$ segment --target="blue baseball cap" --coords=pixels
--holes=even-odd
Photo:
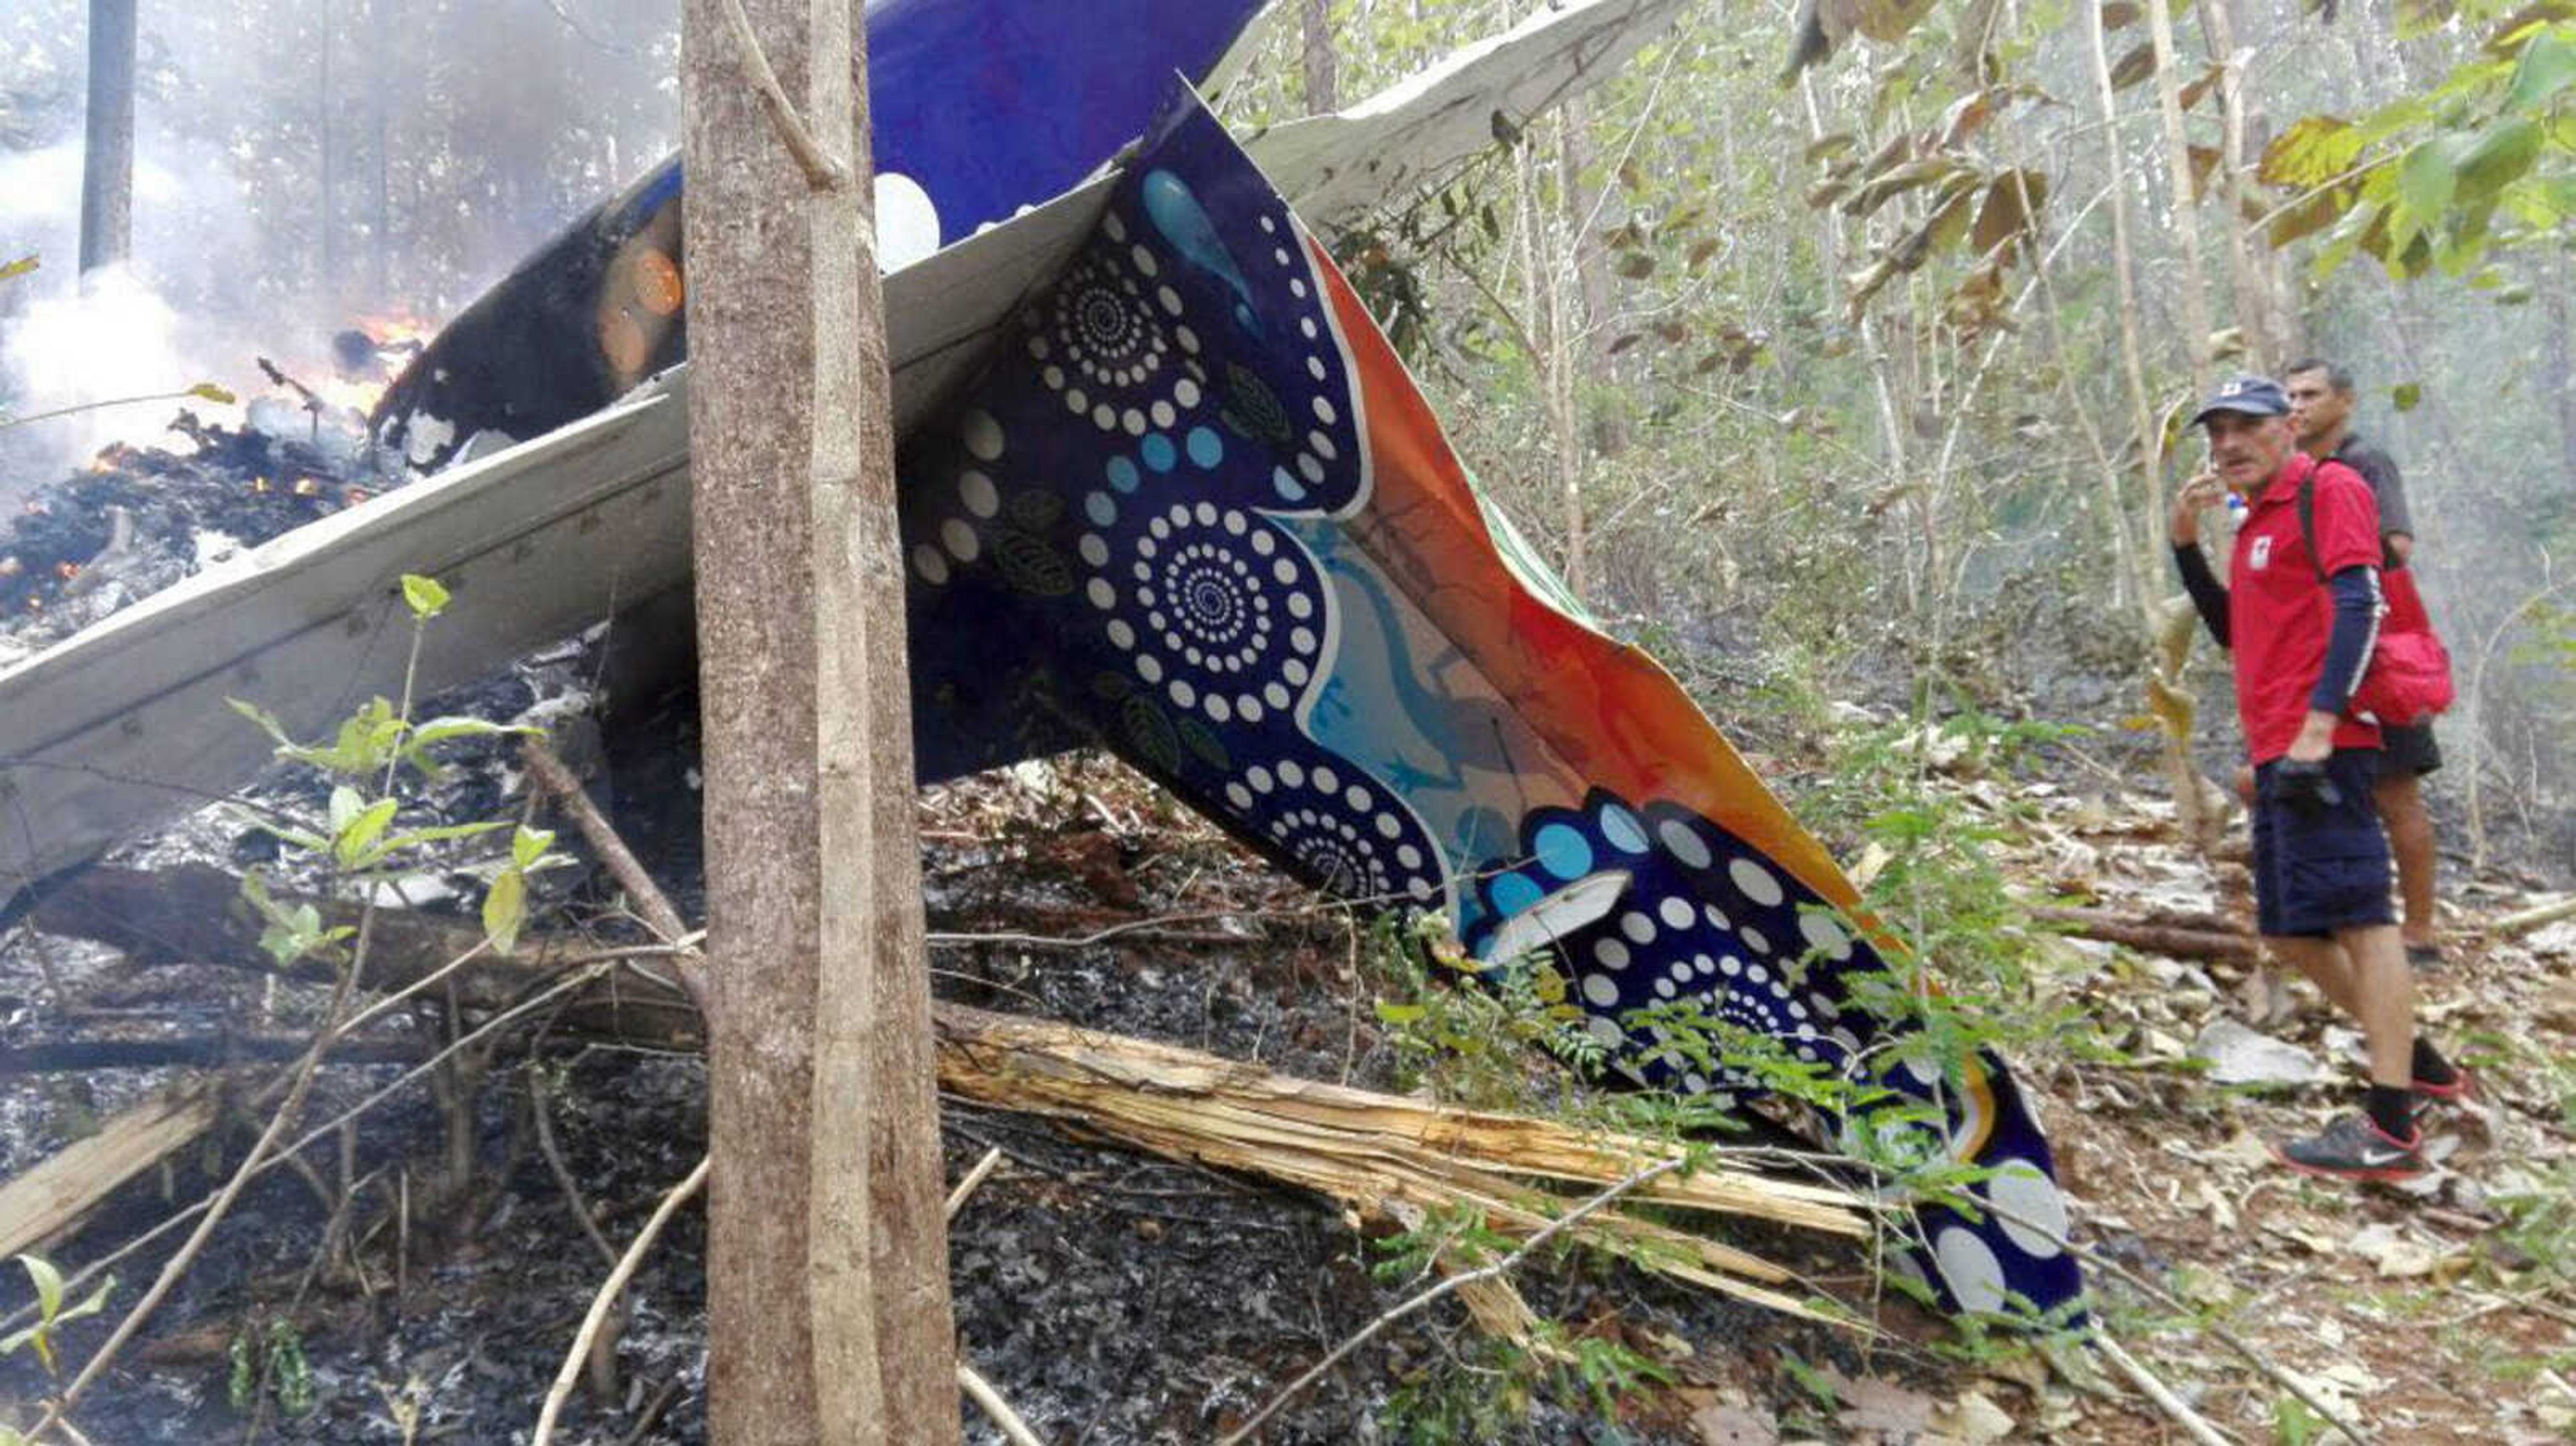
[[[2222,384],[2208,402],[2192,418],[2191,425],[2200,425],[2213,414],[2224,412],[2261,417],[2288,416],[2292,409],[2285,391],[2279,383],[2267,377],[2248,374],[2232,378]]]

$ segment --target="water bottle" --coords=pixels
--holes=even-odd
[[[2242,496],[2231,491],[2226,496],[2224,502],[2231,530],[2242,526],[2248,513],[2247,503]]]

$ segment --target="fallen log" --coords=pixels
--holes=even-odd
[[[112,1118],[101,1129],[0,1185],[0,1258],[31,1250],[68,1229],[111,1192],[184,1147],[213,1126],[221,1113],[217,1090],[201,1087],[135,1106]]]
[[[1374,1220],[1419,1220],[1425,1210],[1477,1209],[1500,1234],[1527,1239],[1578,1203],[1549,1185],[1594,1194],[1686,1152],[1680,1144],[1522,1117],[1466,1111],[1286,1075],[1177,1047],[940,1002],[934,1010],[941,1088],[984,1105],[1071,1121],[1137,1149],[1255,1175],[1321,1193]],[[234,887],[215,869],[63,880],[34,909],[38,928],[110,942],[148,940],[159,956],[266,969],[253,920],[230,906]],[[1729,1164],[1724,1149],[1704,1150],[1692,1169],[1667,1171],[1635,1190],[1634,1201],[1852,1238],[1869,1235],[1876,1203],[1838,1187],[1773,1179]],[[1675,1278],[1796,1315],[1827,1318],[1789,1292],[1792,1272],[1748,1251],[1614,1208],[1584,1219],[1573,1234]],[[560,1016],[562,1026],[630,1038],[638,1031],[657,1047],[694,1048],[701,1037],[686,998],[667,982],[615,975]],[[469,925],[379,908],[366,971],[372,989],[393,991],[427,978],[473,950],[481,936]],[[479,1010],[526,998],[599,949],[583,941],[528,937],[517,957],[480,959],[450,976],[460,1003]],[[192,875],[178,888],[142,887],[174,872]],[[192,903],[206,910],[193,923],[169,916]],[[80,1209],[104,1195],[111,1183],[88,1193]],[[355,906],[315,901],[327,913]]]
[[[2576,894],[2552,902],[2538,905],[2496,918],[2489,925],[2489,933],[2498,938],[2512,938],[2538,929],[2548,924],[2576,916]]]
[[[2251,934],[2140,921],[2100,910],[2048,907],[2031,909],[2033,919],[2077,936],[2120,945],[2172,958],[2255,962],[2260,956],[2260,942]]]

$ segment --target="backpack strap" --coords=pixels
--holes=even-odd
[[[2301,455],[2306,464],[2299,479],[2296,506],[2303,546],[2309,557],[2312,569],[2321,585],[2330,582],[2317,553],[2314,517],[2315,482],[2323,463]]]

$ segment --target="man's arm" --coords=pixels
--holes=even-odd
[[[2379,521],[2371,492],[2341,471],[2321,471],[2314,481],[2311,546],[2316,565],[2325,573],[2332,615],[2324,660],[2309,696],[2309,710],[2287,756],[2300,761],[2319,761],[2330,755],[2336,724],[2365,673],[2376,641],[2380,604],[2377,570]]]
[[[2212,475],[2204,473],[2189,480],[2177,495],[2168,528],[2176,566],[2195,607],[2214,640],[2223,649],[2231,647],[2229,591],[2213,574],[2199,546],[2198,513],[2221,500],[2223,490]]]
[[[2196,609],[2215,642],[2223,649],[2231,648],[2229,590],[2216,579],[2196,540],[2188,543],[2177,539],[2172,547],[2178,571]]]
[[[2301,732],[2288,751],[2289,758],[2305,761],[2322,760],[2331,754],[2334,730],[2367,669],[2376,640],[2380,607],[2376,571],[2365,565],[2354,565],[2334,574],[2327,584],[2332,599],[2333,617],[2324,663],[2312,688]]]
[[[2375,447],[2362,446],[2342,459],[2368,482],[2379,511],[2379,526],[2390,562],[2402,566],[2409,563],[2414,540],[2410,508],[2400,467],[2389,454]]]

